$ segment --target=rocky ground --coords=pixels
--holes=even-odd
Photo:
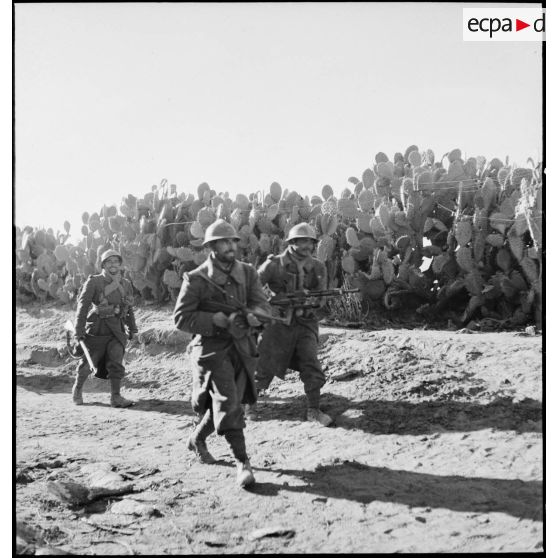
[[[197,464],[184,446],[194,418],[189,405],[189,371],[184,351],[188,338],[172,328],[171,307],[139,309],[140,336],[128,349],[124,395],[138,401],[131,409],[110,408],[107,381],[91,378],[85,386],[85,406],[73,406],[70,394],[75,363],[64,354],[63,323],[74,314],[58,307],[27,306],[16,310],[17,408],[16,437],[16,515],[20,553],[131,554],[462,552],[543,551],[542,402],[542,339],[532,332],[478,333],[409,329],[357,330],[322,327],[320,356],[329,379],[323,391],[323,409],[335,417],[335,426],[326,429],[305,423],[302,385],[295,373],[274,382],[255,419],[245,431],[257,483],[250,491],[235,488],[233,461],[223,440],[213,435],[208,445],[220,462],[211,466]]]

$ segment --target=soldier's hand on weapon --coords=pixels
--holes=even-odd
[[[76,334],[75,333],[74,338],[77,344],[78,343],[81,341],[84,341],[86,337],[82,334]]]
[[[214,314],[212,318],[213,324],[220,328],[227,329],[229,325],[229,320],[227,316],[224,312],[218,312]]]
[[[250,312],[246,314],[246,320],[251,327],[258,327],[262,325],[262,323],[255,315]]]

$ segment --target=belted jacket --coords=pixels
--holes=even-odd
[[[131,282],[124,278],[119,279],[120,289],[116,286],[112,280],[103,274],[90,275],[83,286],[78,297],[75,331],[77,336],[115,336],[125,348],[128,333],[137,333],[137,329],[134,312],[132,307],[133,299],[133,288]]]
[[[259,267],[258,272],[262,285],[267,285],[276,296],[286,293],[291,293],[298,290],[323,290],[327,288],[327,271],[325,265],[319,260],[311,256],[301,259],[293,255],[291,249],[287,249],[279,255],[270,255],[264,263]],[[302,319],[311,320],[316,319],[312,311],[306,311]]]
[[[257,309],[269,314],[271,310],[255,269],[249,264],[235,260],[229,272],[223,271],[212,255],[195,270],[184,274],[183,281],[174,310],[174,321],[178,329],[195,334],[188,348],[192,362],[197,366],[193,381],[194,400],[200,402],[194,407],[203,407],[202,402],[212,370],[220,367],[229,350],[233,347],[237,350],[249,378],[248,402],[255,400],[255,381],[254,376],[258,354],[256,342],[257,332],[250,328],[246,328],[246,335],[242,337],[234,337],[226,330],[213,324],[213,316],[217,310],[207,310],[213,302],[234,305],[234,301],[248,309]]]

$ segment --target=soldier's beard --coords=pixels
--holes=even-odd
[[[234,251],[230,251],[223,254],[216,253],[215,256],[218,261],[224,264],[231,264],[233,263],[235,259],[235,255]]]

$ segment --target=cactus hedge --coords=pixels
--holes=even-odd
[[[460,325],[482,322],[486,327],[517,327],[534,321],[540,328],[542,317],[542,189],[541,166],[530,161],[532,168],[518,168],[496,159],[464,157],[459,149],[453,149],[436,162],[432,150],[421,151],[414,144],[391,159],[380,151],[360,178],[352,177],[336,197],[331,186],[324,184],[319,195],[303,196],[274,182],[263,191],[232,197],[226,192],[217,192],[204,182],[192,193],[179,193],[176,186],[164,180],[141,198],[129,194],[117,205],[103,206],[99,212],[82,213],[81,239],[74,243],[68,242],[70,225],[66,220],[63,233],[29,227],[15,228],[16,290],[20,298],[53,299],[72,304],[88,275],[99,272],[99,255],[111,247],[123,255],[125,270],[140,298],[160,302],[176,298],[183,272],[194,269],[208,256],[202,245],[205,229],[219,217],[233,224],[240,236],[238,257],[257,266],[269,255],[283,250],[290,227],[304,220],[314,225],[319,236],[315,255],[327,265],[330,287],[345,285],[360,288],[361,298],[372,311],[380,304],[390,313],[413,307],[428,320],[438,320],[448,314]]]

